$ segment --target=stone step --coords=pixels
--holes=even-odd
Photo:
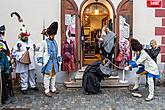
[[[84,67],[83,67],[77,71],[81,72],[80,73],[85,71],[86,67],[85,65]]]
[[[101,81],[101,84],[105,84],[103,85],[108,84],[119,84],[119,80],[118,79],[116,80],[107,80],[105,79]],[[82,80],[76,80],[76,82],[74,83],[81,84],[82,84]]]
[[[128,83],[122,84],[124,83],[118,83],[120,82],[116,83],[111,84],[113,83],[109,83],[101,82],[101,87],[104,88],[118,87],[128,87],[129,85]],[[76,83],[72,84],[65,85],[65,87],[70,88],[82,88],[82,83],[79,82],[79,83],[74,82]]]
[[[77,80],[82,80],[83,75],[86,68],[86,66],[83,67],[77,71],[75,78]],[[113,76],[112,76],[108,78],[104,78],[107,79],[119,79],[121,77],[117,76],[115,75],[117,74],[113,74],[116,73],[117,71],[112,72],[114,73],[112,74],[116,76]]]
[[[119,82],[119,79],[116,79],[116,77],[112,77],[112,79],[111,80],[107,79],[109,80],[106,79],[102,80],[101,83],[101,87],[128,87],[128,83],[124,83],[124,84]],[[66,84],[64,85],[68,88],[81,88],[82,86],[82,80],[76,80],[76,82],[72,84]],[[118,76],[117,76],[118,78],[120,77]]]
[[[111,77],[106,77],[103,79],[107,80],[111,80],[120,79],[120,77],[118,76],[109,76]],[[77,73],[75,77],[75,80],[82,80],[83,74]]]

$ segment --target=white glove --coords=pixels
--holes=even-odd
[[[123,69],[129,71],[130,69],[128,66]]]
[[[43,64],[41,63],[37,63],[38,66],[43,66]]]
[[[142,66],[138,66],[138,69],[142,68]]]

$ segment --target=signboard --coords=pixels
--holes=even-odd
[[[160,0],[147,0],[147,7],[161,7],[162,1]]]
[[[126,22],[126,20],[123,16],[119,16],[120,20],[119,22],[120,22],[119,28],[120,34],[119,32],[120,39],[125,38],[129,38],[130,32],[129,34],[130,29],[130,25]]]

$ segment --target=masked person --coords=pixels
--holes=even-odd
[[[47,39],[43,40],[42,43],[41,48],[40,46],[40,51],[43,55],[43,66],[41,70],[41,71],[44,75],[44,81],[45,95],[49,97],[53,96],[52,95],[52,93],[58,93],[58,91],[56,89],[55,85],[55,81],[56,75],[59,70],[58,55],[57,57],[58,53],[58,46],[56,40],[54,38],[57,33],[58,25],[58,23],[57,22],[53,22],[47,29],[46,31]]]
[[[16,68],[15,72],[20,74],[21,88],[21,90],[23,94],[27,94],[28,84],[29,82],[30,86],[30,89],[33,90],[38,91],[38,87],[37,89],[36,84],[35,78],[36,80],[35,65],[35,52],[34,54],[35,48],[35,44],[30,38],[29,40],[30,34],[25,28],[25,26],[23,22],[22,18],[20,18],[19,14],[15,12],[11,14],[13,15],[15,14],[18,18],[19,21],[21,25],[21,29],[20,29],[21,31],[19,35],[18,39],[13,49],[14,49],[13,52],[15,52],[16,56]]]
[[[135,85],[132,90],[132,91],[137,89],[139,86],[139,76],[145,74],[147,75],[148,79],[149,90],[149,94],[147,98],[144,100],[148,101],[152,100],[154,97],[154,83],[153,78],[160,78],[160,75],[157,65],[153,59],[149,56],[145,50],[143,50],[143,46],[142,45],[139,41],[135,39],[131,39],[131,45],[132,49],[135,53],[135,55],[131,62],[130,60],[129,66],[125,67],[125,70],[130,70],[132,68],[139,68],[139,69],[136,73],[138,74],[135,81]]]

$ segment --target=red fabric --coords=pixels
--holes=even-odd
[[[69,43],[66,41],[62,43],[62,55],[63,59],[62,64],[62,71],[66,71],[70,72],[74,70],[75,70],[75,61],[74,63],[75,59],[75,58],[74,54],[75,55],[74,42],[72,41],[70,42],[70,46]]]
[[[116,59],[116,61],[120,62],[122,60],[123,54],[124,53],[120,52]]]
[[[19,37],[20,36],[21,37],[26,36],[30,36],[30,33],[26,32],[24,33],[20,33]]]

